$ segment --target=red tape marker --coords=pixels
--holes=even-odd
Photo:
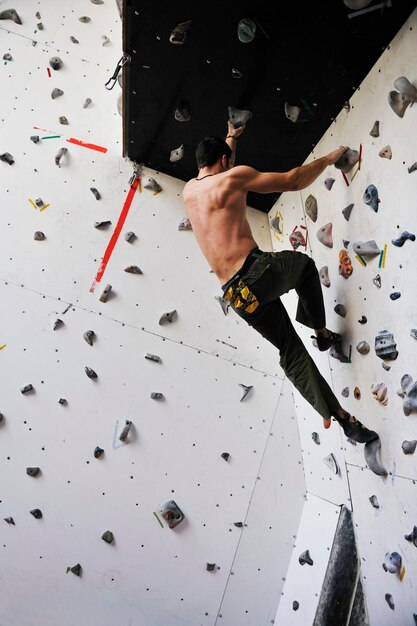
[[[107,148],[93,144],[89,143],[85,143],[82,141],[74,138],[70,138],[66,141],[77,145],[104,153],[108,152],[107,151]]]
[[[94,281],[90,288],[90,293],[93,293],[97,284],[101,281],[109,260],[111,256],[116,243],[118,239],[132,202],[137,188],[138,188],[141,179],[137,177],[132,184],[125,201],[116,226],[105,252],[98,271]]]

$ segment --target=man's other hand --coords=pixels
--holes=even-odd
[[[227,135],[230,136],[237,138],[238,137],[242,134],[245,128],[245,124],[239,127],[235,127],[231,121],[229,119],[228,124],[228,130]]]
[[[329,153],[327,156],[328,165],[331,165],[335,163],[341,156],[345,151],[349,149],[349,147],[347,146],[342,146],[337,149]]]

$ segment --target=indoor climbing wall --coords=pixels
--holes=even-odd
[[[116,2],[79,0],[41,1],[16,0],[11,7],[0,1],[0,30],[3,90],[0,105],[1,208],[0,215],[0,350],[1,372],[0,395],[1,623],[16,626],[91,624],[145,626],[169,626],[180,623],[257,626],[274,620],[305,501],[305,482],[292,389],[279,366],[276,351],[223,305],[218,282],[201,254],[185,218],[181,194],[184,183],[150,170],[137,170],[121,156],[120,81],[110,79],[122,54],[120,16]],[[272,249],[267,215],[248,208],[248,217],[261,248]]]
[[[417,76],[415,62],[417,42],[417,12],[414,12],[360,86],[306,161],[321,157],[339,146],[349,146],[349,160],[340,167],[331,166],[309,187],[300,192],[283,194],[269,215],[274,250],[297,248],[312,255],[320,272],[326,307],[328,328],[342,334],[342,344],[324,354],[313,345],[309,330],[296,323],[296,327],[325,376],[331,383],[342,406],[380,436],[382,455],[374,457],[373,472],[364,457],[364,445],[348,441],[336,423],[327,431],[322,428],[320,418],[295,391],[295,409],[299,425],[309,504],[312,514],[302,519],[298,539],[314,532],[311,528],[312,521],[319,512],[331,528],[334,505],[347,504],[352,508],[360,556],[365,595],[371,625],[414,625],[417,619],[415,584],[417,573],[417,464],[415,452],[417,436],[416,352],[417,348],[416,283],[414,274],[417,227],[415,205],[417,186],[417,152],[414,138],[417,119]],[[322,575],[321,548],[324,540],[321,535],[308,543],[313,564],[301,566],[295,550],[290,566],[276,620],[279,625],[313,623],[318,600],[315,552],[318,547],[318,576]],[[331,453],[340,470],[329,479],[329,466],[322,461]],[[293,317],[295,309],[294,295],[285,299]],[[313,432],[318,431],[320,443]]]

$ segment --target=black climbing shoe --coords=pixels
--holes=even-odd
[[[346,437],[358,443],[366,443],[374,440],[378,438],[378,434],[374,431],[370,430],[364,426],[361,422],[352,416],[350,415],[344,418],[339,418],[335,417],[336,421],[340,424],[343,430]],[[352,418],[354,421],[350,421]]]
[[[314,335],[310,337],[315,340],[317,344],[318,349],[321,351],[325,351],[329,349],[333,344],[341,342],[341,335],[337,333],[331,332],[328,337],[319,336],[315,337]]]

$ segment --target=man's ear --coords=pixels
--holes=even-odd
[[[224,153],[221,158],[221,164],[224,169],[228,169],[228,159],[226,155]]]

